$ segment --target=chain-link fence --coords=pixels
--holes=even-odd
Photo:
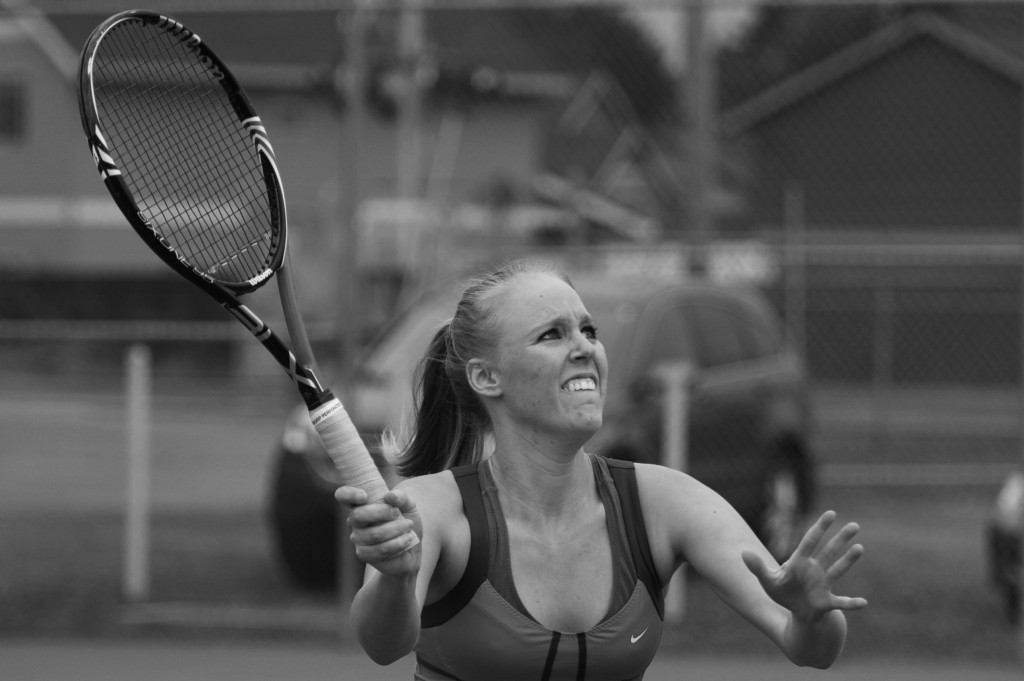
[[[322,363],[340,366],[420,290],[509,256],[538,253],[559,258],[571,271],[685,279],[698,275],[760,288],[804,359],[813,423],[803,443],[814,461],[814,514],[828,507],[861,524],[867,554],[838,590],[868,597],[870,609],[851,615],[849,653],[1010,660],[1020,650],[991,552],[999,486],[1021,463],[1024,277],[1024,2],[834,2],[754,0],[611,2],[165,2],[165,9],[206,37],[247,86],[275,142],[289,196],[300,292]],[[269,453],[295,396],[257,345],[179,283],[145,266],[120,267],[89,250],[56,252],[60,238],[132,239],[116,217],[88,218],[67,208],[79,200],[40,178],[31,187],[1,168],[5,250],[0,249],[0,365],[7,404],[30,385],[61,385],[89,400],[89,387],[117,396],[125,347],[142,340],[153,345],[159,404],[182,405],[183,384],[231,388],[235,421],[258,420]],[[765,642],[700,587],[689,589],[686,619],[664,645],[727,652],[758,650]],[[33,33],[14,7],[0,17],[53,59],[58,39],[77,50],[89,28],[124,3],[40,1],[49,31]],[[19,110],[26,92],[6,86],[0,69],[0,142],[33,130]],[[31,437],[22,434],[7,479],[26,474]],[[264,404],[253,387],[266,380],[280,392]],[[264,503],[263,488],[242,494],[246,503]],[[11,156],[37,149],[31,136]]]

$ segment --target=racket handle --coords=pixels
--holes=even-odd
[[[322,440],[328,453],[338,470],[344,485],[361,488],[367,493],[369,502],[378,501],[388,492],[388,488],[377,467],[343,405],[337,398],[333,398],[310,412],[311,420]]]

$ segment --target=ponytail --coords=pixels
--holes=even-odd
[[[453,360],[451,344],[451,322],[447,322],[436,332],[429,345],[426,354],[417,367],[416,378],[416,410],[414,435],[398,458],[397,467],[400,476],[409,477],[438,472],[460,465],[479,461],[483,456],[485,433],[489,422],[475,395],[471,394],[466,382],[463,363]]]

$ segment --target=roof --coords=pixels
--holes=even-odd
[[[998,41],[926,11],[920,11],[887,26],[757,95],[723,114],[721,129],[726,136],[736,135],[789,108],[875,63],[914,41],[925,39],[933,40],[971,60],[1019,84],[1024,85],[1024,60],[1019,53],[1007,49]]]
[[[265,2],[164,0],[152,4],[200,35],[249,87],[293,89],[332,83],[336,69],[346,59],[346,2],[297,0],[285,11],[281,2]],[[423,38],[440,74],[468,79],[484,70],[489,76],[486,94],[526,97],[564,97],[575,89],[575,79],[568,77],[593,68],[574,59],[571,51],[545,48],[545,36],[539,34],[529,12],[500,7],[484,9],[477,8],[432,10],[424,14]],[[39,0],[32,4],[43,8],[43,13],[15,0],[0,0],[0,21],[33,13],[65,42],[64,55],[74,55],[74,62],[59,69],[74,74],[78,55],[92,30],[113,13],[138,6],[137,2],[110,0],[81,0],[73,2]],[[396,11],[375,12],[377,45],[394,45]],[[368,60],[381,58],[395,62],[393,51],[375,48],[370,37]]]
[[[71,81],[76,77],[77,69],[78,52],[68,45],[62,36],[41,12],[35,11],[31,7],[8,16],[0,11],[0,41],[7,41],[12,39],[27,40],[33,43],[65,79]],[[5,6],[5,0],[0,0],[0,10]]]

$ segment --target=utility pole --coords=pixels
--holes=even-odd
[[[348,9],[338,13],[338,28],[345,50],[345,61],[338,68],[336,86],[344,103],[341,125],[342,148],[339,168],[341,197],[339,215],[342,238],[338,240],[340,251],[337,255],[338,289],[337,321],[340,380],[344,381],[350,376],[352,360],[358,341],[362,318],[359,314],[359,260],[356,218],[365,194],[362,175],[364,171],[363,154],[367,123],[367,111],[364,95],[366,71],[365,34],[370,11],[367,0],[351,0]]]
[[[685,25],[687,62],[684,81],[690,137],[690,184],[686,189],[688,194],[690,239],[692,250],[690,265],[692,274],[702,274],[706,271],[708,247],[714,235],[714,218],[711,196],[717,184],[717,161],[718,153],[717,136],[714,56],[710,51],[707,36],[706,0],[682,0]]]
[[[366,0],[351,0],[349,8],[339,13],[337,18],[339,34],[345,46],[346,60],[339,67],[335,83],[344,102],[341,135],[343,140],[339,170],[342,196],[339,213],[342,238],[338,240],[340,251],[337,255],[338,289],[337,321],[340,380],[343,401],[347,401],[350,412],[357,407],[348,400],[354,399],[351,393],[345,394],[344,388],[352,374],[353,360],[361,329],[358,237],[356,219],[363,196],[363,140],[365,133],[367,112],[363,94],[366,69],[365,44],[365,27],[369,11]],[[347,534],[346,511],[339,503],[337,512],[338,526],[337,557],[339,624],[339,636],[343,641],[354,638],[349,623],[349,612],[362,568]]]
[[[403,86],[399,108],[399,125],[396,194],[401,199],[419,198],[421,192],[422,138],[421,129],[422,107],[422,81],[421,65],[424,49],[424,18],[421,0],[402,0],[398,37],[399,62],[401,66]]]

